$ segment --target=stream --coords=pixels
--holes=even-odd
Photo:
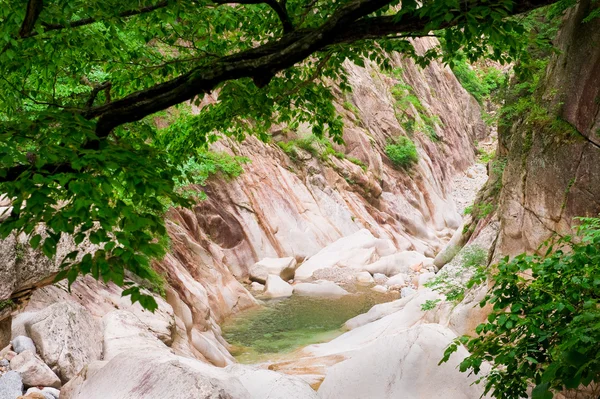
[[[239,313],[225,321],[222,325],[223,337],[232,345],[231,352],[239,363],[250,364],[279,360],[295,350],[308,345],[330,341],[345,332],[343,326],[346,321],[369,310],[373,305],[394,300],[399,298],[399,292],[392,292],[385,294],[378,293],[367,288],[358,288],[355,293],[338,298],[320,298],[294,295],[285,299],[265,301],[264,306]]]

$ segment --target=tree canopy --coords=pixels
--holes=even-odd
[[[59,278],[67,277],[71,283],[81,272],[123,285],[125,269],[147,279],[154,279],[150,262],[165,253],[160,238],[165,236],[164,213],[169,206],[189,206],[193,201],[180,188],[194,178],[185,164],[199,155],[198,151],[224,135],[240,139],[251,133],[266,140],[272,124],[286,124],[292,128],[307,122],[319,138],[326,134],[341,143],[343,125],[333,106],[332,84],[350,91],[343,63],[346,59],[361,66],[367,58],[387,69],[389,52],[398,51],[424,65],[436,58],[449,63],[458,52],[472,61],[483,56],[504,62],[527,56],[521,36],[525,30],[519,19],[510,17],[552,3],[556,0],[428,0],[421,2],[413,0],[241,0],[235,3],[222,0],[144,0],[134,1],[98,0],[0,0],[0,191],[12,199],[12,212],[0,226],[0,236],[23,232],[30,235],[30,243],[52,258],[62,234],[72,235],[77,245],[87,239],[101,249],[82,257],[76,250],[65,257]],[[443,37],[444,47],[417,54],[410,39],[427,36]],[[197,115],[185,111],[185,104],[197,103],[208,93],[218,93],[218,102],[203,107]],[[178,106],[180,111],[167,128],[159,129],[152,116]],[[157,305],[134,285],[124,292],[150,309]]]

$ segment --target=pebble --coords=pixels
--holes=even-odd
[[[28,389],[25,395],[26,398],[30,398],[51,399],[59,399],[60,395],[60,391],[54,388],[48,387],[41,389],[34,387]],[[27,396],[35,394],[43,396]]]
[[[377,284],[384,284],[388,279],[388,278],[385,274],[379,273],[375,273],[373,276],[374,279]]]
[[[388,290],[387,287],[381,285],[377,285],[371,288],[371,289],[376,292],[383,293],[387,293]]]
[[[19,336],[15,338],[11,341],[11,342],[13,349],[13,351],[19,354],[27,350],[31,350],[34,354],[36,351],[35,345],[32,339],[28,337],[24,336]]]

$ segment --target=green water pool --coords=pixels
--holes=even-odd
[[[390,301],[398,298],[398,294],[381,294],[365,289],[337,299],[304,297],[295,295],[287,299],[266,301],[264,306],[239,313],[225,321],[222,325],[223,336],[233,346],[232,353],[240,363],[256,363],[279,359],[284,355],[304,346],[316,343],[326,342],[343,333],[342,325],[351,318],[366,312],[376,304]]]

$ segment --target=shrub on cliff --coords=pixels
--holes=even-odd
[[[528,398],[528,388],[534,386],[532,399],[551,399],[554,392],[589,387],[600,382],[600,218],[583,218],[576,237],[566,236],[549,245],[544,256],[522,254],[511,260],[506,258],[500,262],[492,276],[495,284],[481,303],[482,307],[491,303],[493,309],[486,322],[477,327],[478,337],[462,337],[448,348],[442,361],[447,361],[449,357],[463,343],[472,355],[463,360],[460,366],[461,371],[480,373],[483,362],[492,362],[491,372],[481,378],[488,392],[498,399]]]
[[[405,169],[409,168],[418,161],[418,154],[414,142],[407,137],[401,136],[393,142],[386,145],[385,150],[386,155],[388,156],[394,165]]]

